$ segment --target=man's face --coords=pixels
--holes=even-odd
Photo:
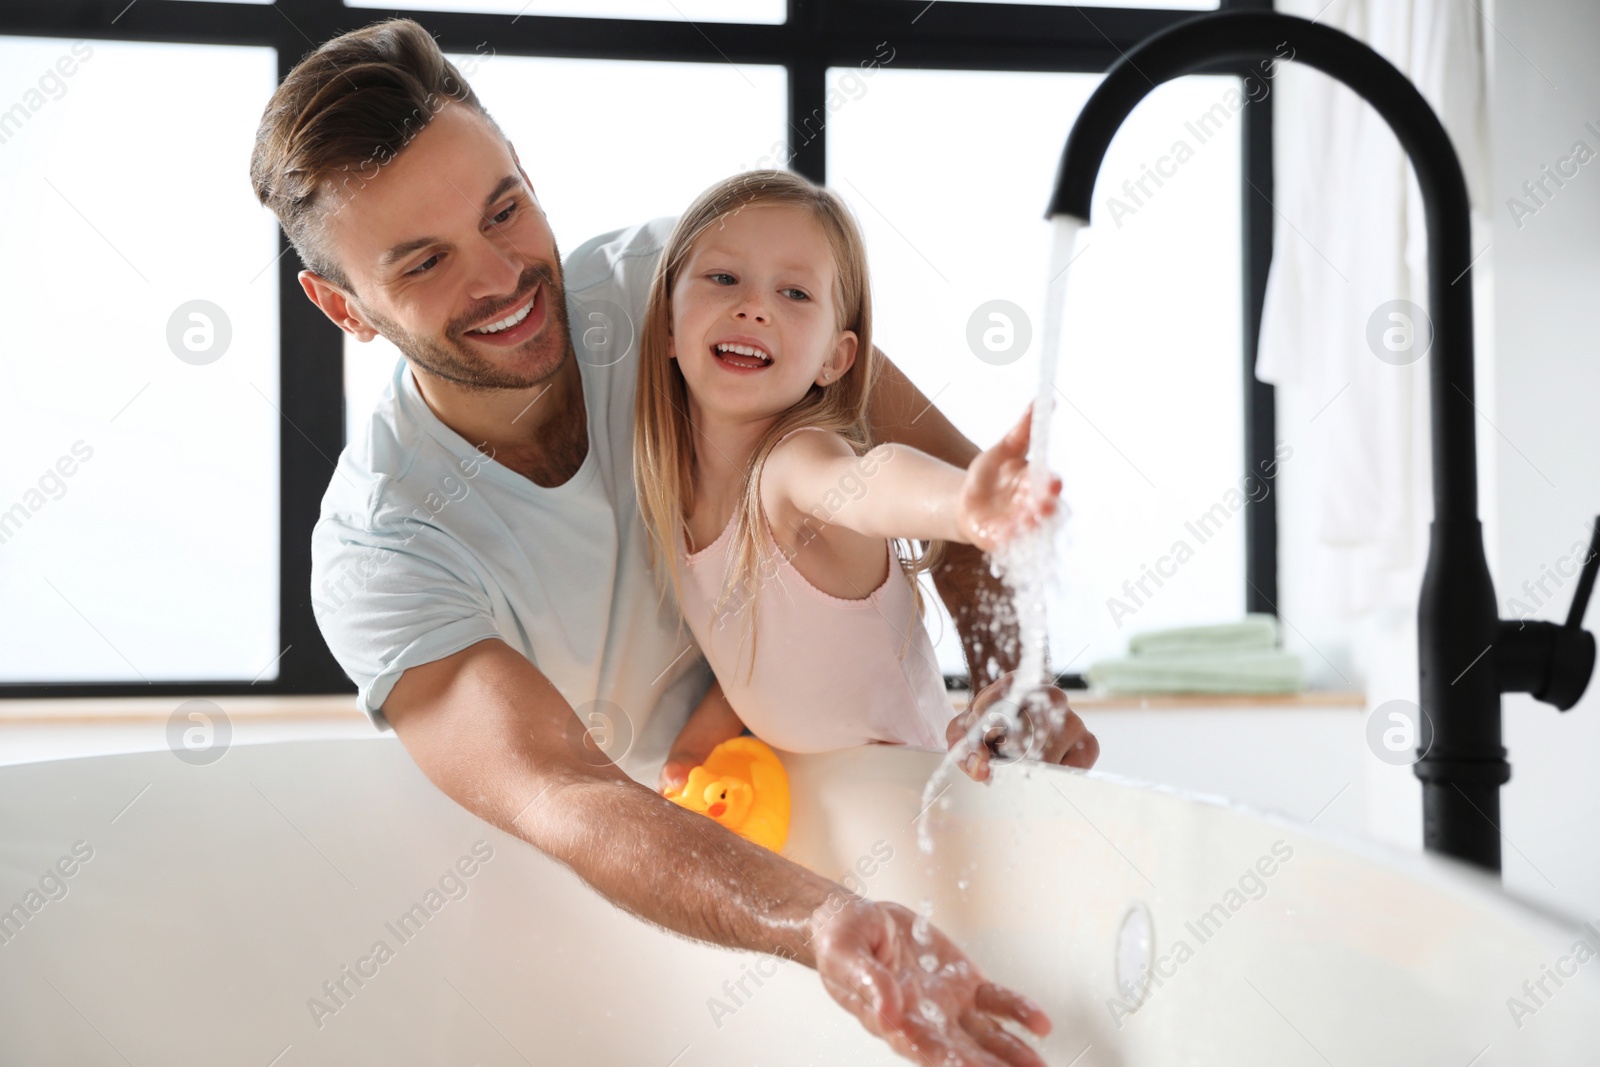
[[[356,292],[316,300],[337,323],[365,341],[379,333],[396,345],[416,368],[472,389],[519,389],[544,381],[562,367],[570,348],[563,279],[555,239],[510,146],[472,109],[448,102],[398,155],[365,184],[354,180],[337,192],[325,224],[332,254]]]

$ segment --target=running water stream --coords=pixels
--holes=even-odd
[[[1052,547],[1062,514],[1060,510],[1051,519],[1015,538],[992,557],[994,567],[1012,595],[1021,645],[1019,663],[1008,693],[990,708],[1004,718],[1007,738],[1001,747],[1006,756],[1021,755],[1041,717],[1062,714],[1055,706],[1032,697],[1041,685],[1053,684],[1054,676],[1048,672],[1046,595],[1052,572]],[[1048,448],[1068,276],[1079,234],[1087,223],[1072,216],[1060,215],[1051,218],[1052,236],[1037,386],[1031,414],[1029,472],[1037,490],[1049,482]],[[969,729],[964,744],[946,755],[926,784],[918,827],[919,848],[925,855],[932,851],[932,810],[943,792],[943,782],[958,766],[958,760],[975,749],[994,722],[988,715]],[[1024,712],[1033,722],[1024,724]]]

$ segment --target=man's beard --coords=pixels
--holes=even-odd
[[[525,389],[545,381],[561,369],[570,350],[570,328],[562,279],[546,265],[536,264],[527,268],[519,279],[518,298],[503,309],[508,313],[520,307],[535,285],[543,287],[539,298],[545,305],[546,325],[518,349],[504,349],[508,353],[517,352],[524,362],[529,345],[537,346],[533,366],[516,372],[496,365],[492,359],[474,352],[464,338],[470,324],[482,323],[491,313],[474,313],[447,327],[442,337],[414,335],[366,308],[360,310],[386,339],[394,343],[411,364],[441,379],[469,388],[488,391]]]

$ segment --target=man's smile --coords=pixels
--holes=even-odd
[[[516,346],[539,331],[547,318],[546,307],[545,286],[540,283],[530,298],[509,313],[477,328],[466,331],[464,335],[482,343],[503,347]]]

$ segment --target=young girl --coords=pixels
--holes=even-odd
[[[850,211],[836,195],[786,171],[755,171],[722,181],[705,192],[682,214],[661,255],[646,309],[636,407],[635,479],[658,580],[670,589],[718,680],[679,734],[661,774],[660,789],[678,788],[716,744],[748,730],[780,750],[811,753],[875,742],[943,751],[952,711],[922,618],[915,573],[929,564],[903,541],[962,541],[989,550],[1055,511],[1060,480],[1035,493],[1025,465],[1028,417],[965,471],[904,445],[872,445],[865,416],[879,357],[872,346],[870,296],[865,248]]]

